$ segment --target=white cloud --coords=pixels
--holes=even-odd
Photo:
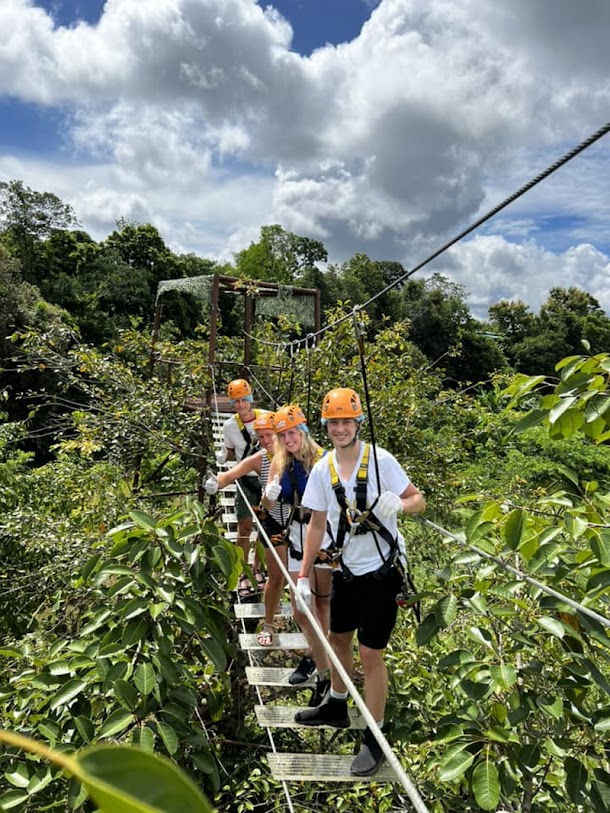
[[[0,94],[65,110],[67,142],[60,160],[0,155],[0,173],[57,194],[73,205],[83,224],[98,238],[121,216],[154,222],[172,246],[224,258],[256,238],[260,225],[275,222],[323,241],[336,261],[360,251],[413,266],[603,123],[610,105],[610,52],[605,41],[610,19],[608,0],[589,0],[576,7],[571,0],[514,0],[512,4],[473,0],[365,0],[373,10],[359,37],[348,43],[320,48],[307,58],[291,51],[292,29],[276,10],[249,0],[107,0],[99,24],[57,28],[50,16],[27,0],[2,0],[0,7]],[[608,146],[601,142],[506,210],[443,260],[454,277],[470,289],[476,310],[501,297],[519,297],[536,305],[556,279],[578,280],[602,301],[608,275],[606,226],[610,212],[607,177]]]

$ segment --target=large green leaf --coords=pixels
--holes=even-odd
[[[145,696],[149,694],[153,689],[156,683],[156,673],[154,667],[149,663],[144,663],[139,665],[135,671],[133,678],[136,685],[140,692]]]
[[[99,733],[99,738],[112,737],[119,733],[129,726],[135,720],[134,715],[124,709],[115,709],[108,717],[102,726]]]
[[[224,672],[227,664],[227,658],[223,647],[219,642],[212,638],[208,638],[204,639],[200,639],[200,645],[206,656],[215,666],[219,672]]]
[[[498,771],[495,763],[490,756],[486,756],[477,762],[472,772],[471,785],[475,798],[479,806],[483,810],[495,810],[498,804],[500,797],[500,785]]]
[[[100,813],[188,813],[212,813],[213,809],[192,781],[167,759],[134,747],[99,746],[78,754],[75,761],[78,767],[77,774],[100,809]]]
[[[449,747],[440,759],[439,768],[439,779],[444,782],[452,782],[461,776],[468,770],[474,759],[474,755],[465,749],[467,748],[467,743],[461,743]]]
[[[86,681],[82,680],[73,679],[64,684],[58,693],[53,698],[50,703],[50,707],[53,711],[63,705],[67,704],[79,695],[87,685]]]
[[[141,528],[149,530],[154,530],[157,524],[153,517],[145,513],[140,511],[135,510],[128,513],[133,522]]]
[[[517,681],[517,672],[514,666],[504,664],[496,665],[490,665],[490,671],[491,677],[495,684],[503,689],[508,689]]]
[[[458,603],[456,598],[452,593],[439,601],[434,608],[434,613],[437,625],[441,629],[448,627],[454,621],[457,616]]]
[[[564,766],[566,773],[566,789],[571,800],[578,805],[582,805],[586,803],[587,799],[587,793],[586,789],[588,777],[587,770],[581,761],[573,757],[567,756],[564,762]]]
[[[523,536],[525,529],[525,512],[521,509],[513,509],[508,515],[504,526],[503,533],[506,544],[513,550],[517,550],[522,542]]]

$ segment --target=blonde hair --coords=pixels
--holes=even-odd
[[[308,475],[318,458],[321,448],[313,438],[307,433],[300,430],[302,435],[301,447],[298,454],[298,457],[287,451],[286,446],[279,439],[276,434],[274,445],[273,466],[274,474],[281,479],[291,460],[295,459],[299,459]]]

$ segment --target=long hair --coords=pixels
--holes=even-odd
[[[298,457],[307,473],[310,472],[318,458],[320,447],[314,439],[307,433],[300,430],[302,435],[302,439],[301,446]],[[274,443],[274,450],[273,461],[274,473],[281,479],[290,462],[295,456],[287,451],[285,446],[276,435]]]

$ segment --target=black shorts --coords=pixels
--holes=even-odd
[[[377,579],[371,574],[355,576],[350,580],[346,580],[341,572],[334,572],[330,604],[330,631],[336,633],[357,632],[358,641],[371,649],[383,650],[387,645],[396,622],[398,605],[395,598],[402,588],[402,576],[394,567],[382,579]]]
[[[247,498],[247,502],[251,506],[259,505],[261,498],[261,486],[258,477],[249,475],[245,475],[238,480]],[[249,507],[244,500],[238,488],[235,499],[236,516],[238,520],[251,518],[251,512]]]

